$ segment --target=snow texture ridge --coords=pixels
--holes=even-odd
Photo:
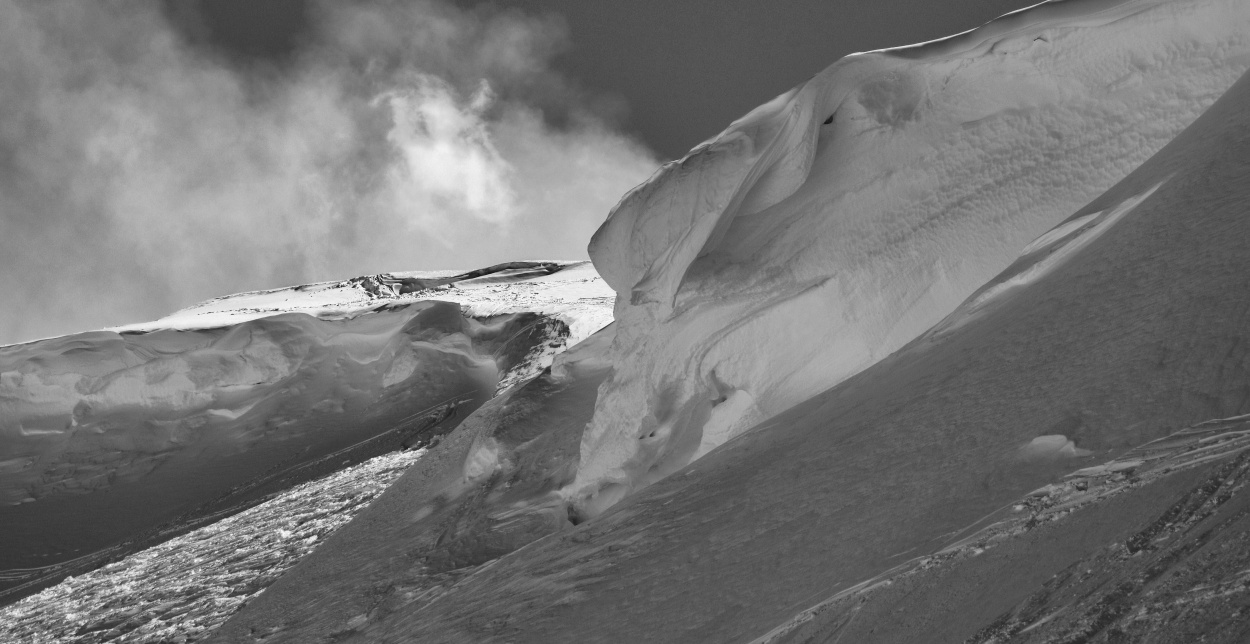
[[[593,420],[584,434],[577,480],[566,492],[582,515],[592,517],[622,497],[665,476],[746,429],[856,374],[927,330],[1017,258],[1028,243],[1121,179],[1189,124],[1250,66],[1250,5],[1240,0],[1075,0],[1040,4],[942,41],[845,57],[809,81],[750,113],[624,197],[589,246],[594,265],[617,293],[613,375],[601,388]]]

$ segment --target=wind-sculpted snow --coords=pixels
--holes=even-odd
[[[228,513],[300,481],[386,451],[424,443],[452,429],[467,414],[499,391],[541,372],[561,350],[609,321],[608,292],[586,262],[518,262],[458,275],[420,274],[386,275],[220,298],[154,322],[0,348],[0,524],[0,563],[5,585],[23,588],[82,569]]]
[[[568,491],[582,516],[593,516],[623,496],[672,472],[746,429],[859,372],[930,328],[1014,259],[1027,243],[1118,181],[1177,134],[1250,66],[1250,5],[1240,0],[1051,2],[1009,15],[970,32],[933,43],[848,56],[807,82],[747,115],[622,199],[589,247],[597,269],[617,292],[613,375],[602,388],[593,420],[584,435],[577,481]]]
[[[591,250],[617,295],[615,324],[555,360],[550,372],[485,404],[354,520],[222,627],[213,642],[426,641],[451,642],[740,641],[757,636],[838,590],[886,571],[1041,484],[1189,423],[1241,413],[1248,390],[1241,300],[1224,294],[1246,292],[1243,149],[1233,142],[1245,130],[1243,90],[1176,146],[1093,200],[1201,112],[1248,64],[1250,7],[1218,0],[1188,2],[1056,3],[943,43],[853,57],[752,115],[626,197],[597,237]],[[921,336],[985,283],[1009,285],[954,313],[948,332]],[[874,360],[865,372],[794,405]],[[669,477],[663,475],[705,452],[706,457]]]

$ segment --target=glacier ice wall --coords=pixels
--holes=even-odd
[[[982,284],[1009,265],[1027,243],[1118,181],[1188,125],[1250,66],[1250,6],[1240,0],[1089,0],[1044,3],[943,41],[847,56],[807,82],[750,113],[625,196],[593,238],[589,252],[602,277],[617,291],[613,375],[601,386],[593,419],[584,434],[577,480],[566,491],[581,514],[591,517],[629,493],[670,473],[746,429],[862,370],[937,323]]]

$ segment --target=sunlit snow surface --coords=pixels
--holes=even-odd
[[[204,329],[231,325],[280,313],[300,312],[322,319],[337,319],[388,306],[427,300],[438,300],[461,304],[467,316],[482,317],[519,312],[536,312],[560,318],[571,326],[571,342],[575,343],[607,324],[612,318],[610,305],[616,293],[602,281],[590,262],[546,261],[519,261],[475,271],[428,271],[398,272],[338,281],[244,293],[211,299],[155,321],[112,328],[115,332]]]
[[[147,332],[166,329],[187,330],[228,326],[281,313],[296,312],[330,320],[426,300],[435,300],[460,304],[466,317],[483,318],[525,312],[539,313],[562,321],[569,326],[567,345],[576,344],[612,321],[612,305],[616,295],[588,261],[518,261],[473,271],[424,271],[396,272],[352,279],[238,294],[209,300],[155,321],[112,328],[118,332]],[[499,390],[524,381],[550,365],[555,351],[548,351],[544,358],[527,361],[522,369],[501,375]]]
[[[420,450],[391,453],[294,488],[260,505],[81,576],[70,578],[57,585],[0,610],[0,641],[33,644],[69,642],[90,643],[106,642],[157,643],[191,642],[205,636],[316,546],[320,540],[351,519],[424,453]]]

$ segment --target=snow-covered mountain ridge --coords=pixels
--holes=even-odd
[[[187,330],[223,327],[277,314],[299,312],[321,319],[343,319],[389,307],[426,300],[453,302],[461,305],[465,315],[480,318],[515,312],[534,312],[557,318],[569,325],[571,343],[576,343],[611,321],[610,312],[605,312],[601,301],[615,296],[587,261],[515,261],[471,271],[418,271],[386,273],[336,281],[242,293],[210,299],[155,321],[131,324],[108,329],[115,332],[147,332],[172,329]]]

